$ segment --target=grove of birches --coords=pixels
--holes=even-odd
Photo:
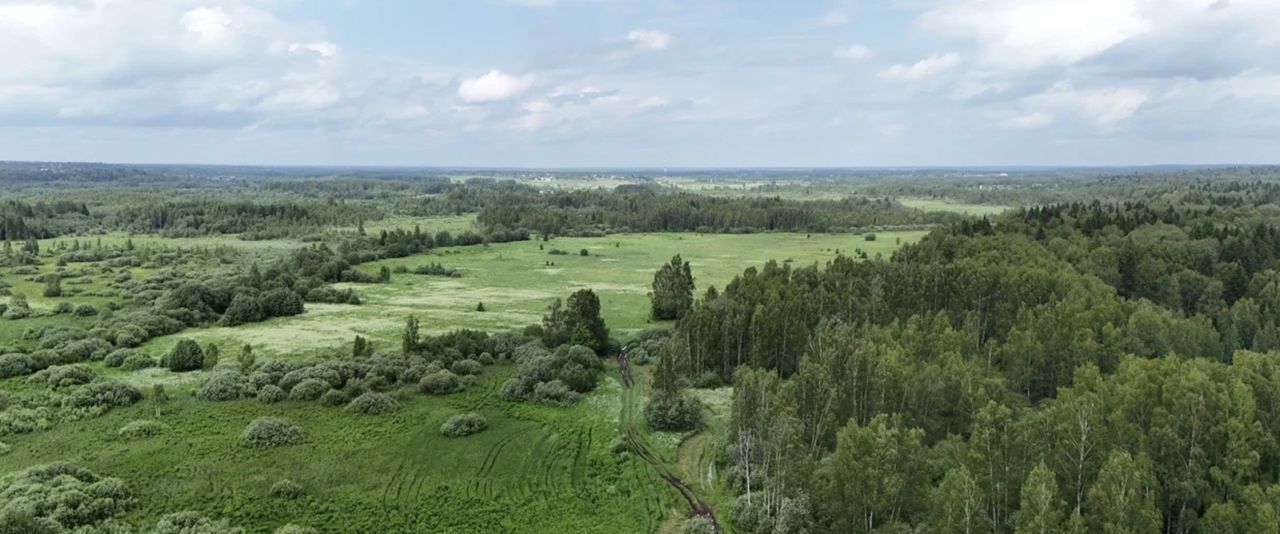
[[[651,377],[640,418],[649,431],[702,436],[701,451],[715,469],[714,517],[694,516],[673,528],[692,533],[955,532],[1043,533],[1280,532],[1280,170],[1264,168],[991,176],[732,176],[759,182],[759,195],[680,189],[637,174],[624,187],[546,190],[498,176],[466,181],[409,172],[367,176],[319,176],[239,170],[80,166],[50,172],[6,165],[0,195],[0,270],[41,288],[28,296],[0,280],[0,442],[0,456],[26,436],[67,428],[139,404],[160,413],[179,396],[199,402],[303,402],[380,417],[414,396],[445,396],[474,387],[476,375],[508,369],[491,402],[532,404],[558,410],[580,404],[628,366]],[[433,335],[429,313],[395,318],[404,328],[393,343],[356,337],[324,359],[266,359],[251,346],[213,346],[182,337],[192,329],[249,325],[306,314],[313,304],[361,306],[361,290],[407,276],[465,277],[443,256],[423,260],[417,270],[360,271],[360,265],[443,249],[541,243],[554,254],[558,239],[668,232],[692,234],[849,233],[864,243],[894,229],[925,229],[929,234],[884,256],[844,250],[824,262],[804,264],[758,250],[759,260],[722,286],[700,283],[696,249],[653,266],[647,326],[623,333],[608,325],[592,288],[565,288],[538,323],[500,331],[464,327]],[[257,532],[205,510],[176,510],[143,525],[126,520],[140,504],[130,479],[64,462],[16,467],[0,477],[0,533]],[[262,417],[243,428],[243,447],[269,449],[305,440],[305,429],[284,418]],[[473,229],[453,232],[420,226],[367,232],[365,226],[392,215],[426,217],[474,215]],[[906,208],[897,197],[925,197],[1013,207],[987,217]],[[201,237],[302,243],[274,256],[229,246],[166,247],[163,240]],[[117,370],[204,373],[195,385],[130,383]],[[491,426],[479,414],[459,412],[438,431],[463,441]],[[698,390],[730,390],[724,425],[710,425]],[[38,308],[30,299],[91,294],[103,303]],[[137,421],[120,433],[143,437],[165,431],[162,416]],[[787,191],[839,191],[844,200],[804,199]],[[144,350],[162,335],[179,337],[165,353]],[[326,532],[324,524],[298,524],[274,532]],[[271,493],[301,491],[282,480]],[[108,281],[84,291],[85,280]],[[631,532],[625,524],[599,530]]]

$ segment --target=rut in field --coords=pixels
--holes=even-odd
[[[622,420],[624,437],[631,451],[653,468],[659,476],[677,491],[684,499],[690,508],[689,517],[702,517],[709,520],[713,532],[718,533],[722,532],[716,518],[714,507],[702,500],[691,487],[670,470],[664,463],[653,454],[641,436],[636,432],[628,402],[623,401],[624,409]],[[634,383],[625,351],[621,351],[618,357],[619,372],[624,389],[630,391]]]

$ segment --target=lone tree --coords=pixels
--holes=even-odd
[[[419,346],[419,323],[415,316],[409,316],[406,321],[402,336],[402,354],[407,355],[415,353]]]
[[[656,320],[666,320],[677,319],[692,306],[693,300],[694,284],[689,263],[676,254],[669,264],[665,264],[655,273],[652,287],[653,291],[649,294],[651,301],[651,317]]]
[[[600,315],[600,301],[591,289],[581,289],[570,296],[563,307],[559,298],[553,303],[543,321],[544,342],[550,346],[558,346],[570,342],[588,347],[598,352],[607,345],[609,331]]]
[[[60,281],[61,277],[57,273],[52,273],[46,276],[46,284],[43,293],[43,297],[58,297],[62,296],[62,290]]]

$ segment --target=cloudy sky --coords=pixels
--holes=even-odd
[[[796,166],[1276,163],[1280,150],[1280,0],[27,0],[0,0],[0,159],[136,162],[517,166]]]

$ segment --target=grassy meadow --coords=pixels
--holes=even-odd
[[[375,274],[383,266],[409,268],[435,263],[460,270],[461,277],[453,278],[405,273],[394,274],[390,284],[338,284],[355,289],[364,301],[362,305],[308,304],[305,314],[235,327],[213,327],[187,330],[176,336],[154,339],[145,348],[157,353],[165,351],[181,336],[232,347],[250,344],[268,357],[309,354],[351,341],[356,334],[368,337],[384,348],[395,348],[406,316],[415,315],[421,321],[423,332],[436,334],[459,328],[497,331],[538,323],[551,302],[581,288],[591,288],[600,296],[603,316],[616,337],[624,338],[648,326],[648,294],[654,271],[678,253],[691,263],[699,294],[711,284],[721,288],[745,269],[774,259],[798,266],[826,263],[839,252],[850,255],[858,250],[887,257],[898,246],[921,239],[925,231],[880,232],[874,242],[861,235],[770,233],[739,235],[668,233],[614,235],[598,238],[567,238],[441,249],[426,254],[362,264],[360,270]],[[564,250],[567,255],[551,255],[553,249]],[[475,310],[483,302],[485,312]]]
[[[189,393],[216,370],[175,374],[159,367],[127,372],[98,362],[84,364],[100,375],[121,380],[149,393],[154,384],[165,384],[173,398],[157,411],[150,399],[91,419],[61,423],[46,431],[4,437],[12,452],[0,457],[0,474],[54,461],[69,461],[105,476],[122,478],[136,493],[138,506],[120,518],[131,525],[150,525],[167,512],[191,509],[245,527],[247,532],[268,532],[289,523],[313,526],[324,532],[672,532],[687,508],[651,467],[631,454],[617,453],[622,428],[638,430],[655,456],[712,502],[728,506],[704,444],[708,434],[649,433],[641,418],[651,369],[636,369],[637,388],[623,390],[615,365],[607,364],[598,388],[567,409],[498,400],[497,390],[515,371],[509,362],[487,367],[464,392],[444,397],[423,396],[411,387],[395,391],[403,409],[388,415],[367,416],[312,402],[199,401]],[[592,288],[601,298],[602,313],[614,336],[623,339],[650,326],[648,294],[654,271],[678,253],[691,262],[699,294],[711,286],[722,287],[745,269],[773,259],[799,266],[822,264],[840,254],[888,255],[900,245],[920,240],[924,231],[901,231],[876,235],[769,233],[742,235],[671,233],[614,235],[600,238],[562,238],[445,249],[358,266],[365,273],[437,263],[462,273],[455,278],[396,272],[390,284],[338,284],[358,291],[363,305],[307,304],[305,314],[235,327],[196,328],[149,341],[138,350],[158,357],[183,337],[220,345],[227,366],[240,345],[252,344],[260,361],[284,358],[323,359],[342,353],[357,333],[372,339],[377,349],[396,351],[405,316],[417,315],[425,335],[461,328],[497,331],[538,323],[550,303],[580,288]],[[0,277],[29,299],[35,317],[0,321],[0,345],[34,327],[59,323],[91,328],[98,318],[46,314],[59,301],[104,307],[111,298],[80,295],[44,298],[38,276],[4,272]],[[232,238],[167,238],[110,234],[101,237],[104,245],[118,245],[131,238],[135,247],[222,249],[239,259],[268,259],[305,243],[298,241],[244,241]],[[268,414],[297,422],[307,436],[299,445],[260,450],[241,447],[240,435],[250,421]],[[366,232],[421,224],[425,231],[464,230],[472,224],[471,217],[402,218],[366,223]],[[489,420],[489,430],[463,438],[443,438],[437,430],[450,415],[475,411]],[[702,391],[711,429],[725,424],[731,388]],[[127,440],[117,430],[137,419],[155,419],[166,426],[159,436]],[[87,283],[62,286],[90,291],[106,287],[112,275],[95,273],[93,264],[72,263],[64,268],[92,273]],[[270,487],[284,478],[302,485],[302,495],[294,500],[272,497]],[[0,380],[0,387],[16,391],[35,387],[22,378]],[[150,276],[155,269],[129,268],[136,278]],[[55,269],[46,262],[38,273]]]

